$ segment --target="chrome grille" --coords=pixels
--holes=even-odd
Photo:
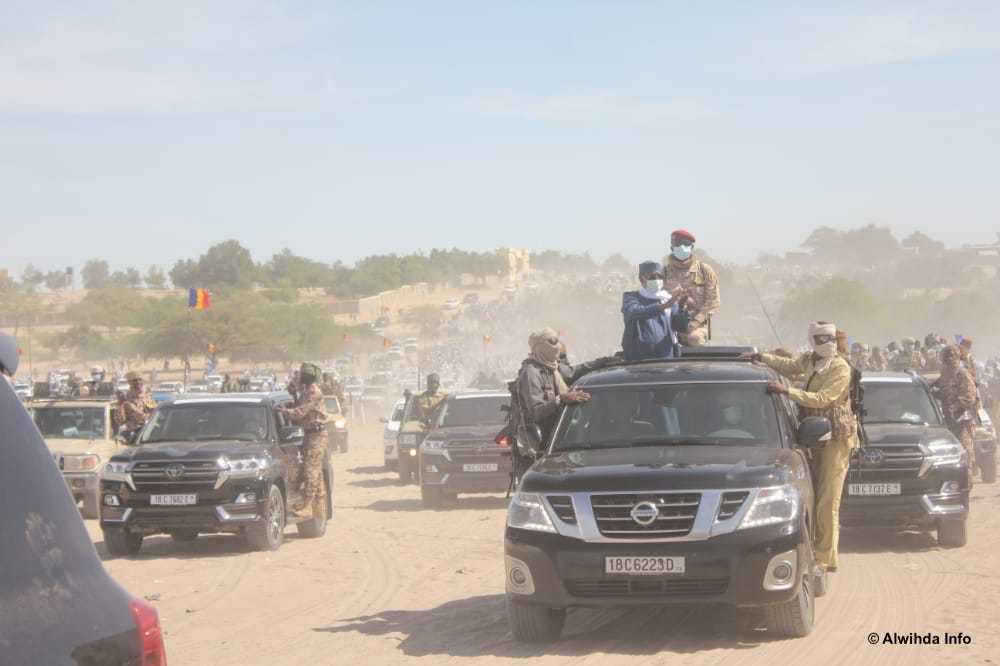
[[[749,492],[744,491],[740,492],[724,492],[718,513],[717,520],[726,520],[736,515],[749,495]]]
[[[165,486],[179,486],[190,489],[196,489],[201,488],[212,489],[216,483],[220,470],[218,463],[214,460],[169,460],[147,461],[136,463],[132,470],[132,477],[137,489],[141,491],[144,486],[152,486],[158,488]],[[183,475],[177,479],[166,477],[166,468],[172,465],[182,465],[184,469]]]
[[[856,459],[852,461],[852,471],[860,470],[864,476],[877,476],[883,474],[892,474],[897,475],[902,472],[917,477],[923,463],[923,453],[919,447],[909,445],[905,446],[881,447],[870,445],[864,450],[857,449],[855,453]],[[866,454],[877,452],[882,455],[881,462],[875,463],[865,459]]]
[[[625,539],[635,539],[681,537],[687,535],[692,529],[700,502],[700,493],[657,493],[655,494],[631,494],[591,495],[591,505],[599,531],[603,536]],[[658,514],[650,525],[641,525],[632,518],[631,513],[632,509],[641,502],[649,502],[657,508]]]
[[[568,524],[576,524],[577,520],[571,497],[569,496],[548,496],[547,498],[552,508],[559,519]]]

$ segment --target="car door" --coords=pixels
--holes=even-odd
[[[297,426],[288,415],[278,411],[273,411],[278,435],[276,448],[285,468],[287,503],[292,504],[297,503],[302,499],[301,484],[304,479],[303,475],[304,461],[301,449],[303,438],[297,438],[291,441],[281,441],[280,433],[286,428]],[[289,400],[280,405],[289,408],[294,407],[294,403]]]

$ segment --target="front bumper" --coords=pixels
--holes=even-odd
[[[501,454],[451,457],[440,451],[429,452],[421,449],[420,454],[420,471],[421,485],[440,487],[451,492],[476,493],[505,492],[510,484],[511,464],[509,453],[505,456]]]
[[[685,603],[725,603],[737,606],[762,606],[787,601],[797,596],[804,573],[813,565],[809,559],[811,550],[801,530],[790,532],[787,524],[747,529],[714,537],[705,541],[683,541],[646,543],[590,543],[569,537],[508,527],[506,531],[505,552],[507,565],[506,588],[508,597],[524,603],[556,608]],[[685,570],[684,574],[647,575],[605,574],[605,556],[684,556]],[[776,561],[791,561],[795,573],[786,589],[765,589],[766,574]],[[517,587],[511,567],[523,566],[530,572],[530,584]]]
[[[890,526],[901,528],[933,529],[938,518],[950,516],[967,516],[969,504],[968,467],[964,463],[931,469],[925,476],[918,478],[894,478],[885,475],[875,477],[849,472],[844,486],[839,512],[839,523],[844,526]],[[861,496],[849,494],[851,483],[899,483],[901,492],[897,495]]]
[[[63,472],[63,477],[75,501],[79,501],[86,497],[92,497],[98,490],[100,483],[99,473],[95,471],[89,472]]]
[[[200,532],[237,532],[247,526],[263,523],[268,487],[256,481],[239,482],[231,481],[218,490],[196,490],[197,503],[193,505],[175,506],[151,505],[150,494],[131,490],[124,482],[101,482],[100,523],[102,527],[127,527],[130,531],[146,534],[165,533],[178,529],[195,529]],[[245,501],[249,493],[253,494],[253,501]],[[108,502],[113,497],[117,505]]]

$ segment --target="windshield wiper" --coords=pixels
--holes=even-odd
[[[918,425],[925,426],[929,424],[926,421],[901,419],[884,419],[874,420],[866,418],[863,423],[867,425],[872,424],[895,424]]]

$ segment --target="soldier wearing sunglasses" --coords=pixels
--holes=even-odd
[[[839,535],[839,509],[842,490],[852,450],[858,444],[857,423],[851,409],[850,396],[851,369],[846,360],[837,354],[837,333],[835,325],[827,322],[810,323],[808,339],[813,351],[807,352],[798,358],[784,358],[771,354],[747,354],[743,356],[762,362],[787,377],[804,376],[803,388],[791,387],[782,382],[772,380],[767,387],[768,392],[787,395],[790,400],[798,405],[802,416],[824,416],[831,422],[831,438],[825,447],[816,450],[819,455],[814,459],[816,494],[816,534],[815,555],[816,565],[832,572],[837,570],[837,547]]]

